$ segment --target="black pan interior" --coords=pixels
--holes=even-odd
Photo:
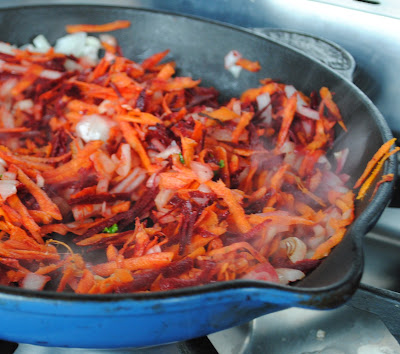
[[[5,9],[0,12],[0,40],[21,45],[26,43],[39,34],[44,34],[52,44],[58,38],[65,35],[64,28],[65,24],[88,23],[97,24],[121,19],[130,20],[132,24],[131,28],[113,32],[122,47],[124,55],[139,62],[153,53],[167,49],[171,50],[168,58],[176,61],[179,68],[178,74],[202,79],[202,85],[215,87],[222,93],[222,100],[238,95],[247,88],[257,86],[260,79],[270,77],[293,85],[307,94],[325,85],[335,92],[335,100],[339,106],[348,129],[348,133],[339,130],[335,150],[350,146],[350,157],[345,167],[346,172],[352,176],[351,184],[359,177],[367,162],[383,142],[391,137],[390,131],[380,114],[366,97],[355,86],[324,66],[307,57],[276,42],[259,37],[240,29],[186,17],[143,10],[102,6],[43,6]],[[361,238],[378,217],[390,198],[391,186],[387,184],[381,188],[372,205],[367,201],[357,204],[357,220],[343,242],[319,268],[295,287],[317,288],[322,289],[342,286],[346,283],[352,288],[357,285],[362,269],[362,259]],[[257,73],[242,72],[237,80],[224,67],[224,56],[232,49],[238,50],[247,58],[261,62],[262,70]],[[394,172],[394,160],[386,166],[385,173]],[[184,294],[187,290],[178,290],[176,294]],[[258,287],[268,287],[268,284],[257,284]],[[159,296],[153,293],[148,296]]]

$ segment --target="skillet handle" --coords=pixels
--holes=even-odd
[[[352,81],[356,65],[355,60],[351,54],[339,45],[326,39],[302,32],[268,28],[254,28],[252,29],[257,35],[262,35],[269,38],[288,45],[305,54],[323,63],[335,71],[348,80]]]
[[[391,201],[389,206],[393,208],[400,208],[400,187],[399,183],[397,183],[394,188],[394,193]],[[397,172],[397,176],[400,176],[400,157],[397,153],[397,165],[398,167]],[[396,143],[399,144],[399,142]]]
[[[372,313],[378,316],[398,342],[400,342],[400,323],[398,319],[400,316],[400,294],[389,290],[376,288],[365,284],[361,284],[360,287],[349,302],[348,305],[352,306],[352,307]]]

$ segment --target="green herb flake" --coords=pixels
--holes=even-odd
[[[118,226],[117,224],[113,224],[113,225],[109,227],[105,227],[103,231],[103,232],[113,234],[111,233],[116,233],[118,230]]]
[[[224,168],[225,167],[225,163],[224,160],[221,159],[219,162],[219,164],[220,168]]]
[[[185,164],[185,161],[182,154],[180,152],[179,154],[179,158],[181,163],[184,164]]]

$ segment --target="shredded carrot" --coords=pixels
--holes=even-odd
[[[30,131],[30,129],[26,127],[19,127],[15,128],[0,128],[0,134],[5,133],[20,133]]]
[[[82,150],[78,152],[76,157],[70,161],[54,169],[47,171],[43,172],[43,176],[47,183],[59,183],[65,181],[76,179],[80,170],[88,169],[92,166],[92,162],[88,157],[95,152],[103,143],[102,141],[92,141],[87,144]]]
[[[132,128],[130,124],[126,122],[121,122],[120,125],[124,136],[127,141],[131,146],[138,154],[143,164],[143,165],[147,170],[152,171],[153,167],[147,154],[145,149],[139,139],[138,139],[136,131]]]
[[[251,61],[247,59],[243,58],[240,58],[236,63],[236,65],[238,65],[242,67],[244,69],[252,72],[256,72],[260,70],[261,68],[261,67],[258,61]]]
[[[400,151],[400,147],[398,147],[393,150],[384,154],[382,158],[379,160],[374,169],[371,173],[370,175],[361,186],[356,199],[363,199],[371,186],[373,181],[374,181],[379,173],[382,169],[385,161],[391,156],[399,151]]]
[[[245,213],[243,209],[237,201],[234,195],[230,189],[226,187],[224,183],[220,180],[221,181],[215,182],[210,181],[206,183],[211,190],[217,194],[221,198],[225,201],[238,227],[241,232],[248,232],[251,228],[250,224],[247,219]]]
[[[394,177],[394,175],[392,172],[391,174],[383,175],[381,179],[376,185],[370,199],[372,200],[377,192],[380,186],[384,183],[393,181]]]
[[[67,25],[66,28],[66,32],[68,33],[87,32],[108,32],[126,28],[130,27],[131,23],[130,21],[126,20],[118,20],[116,21],[115,21],[103,24],[81,24]]]
[[[239,140],[239,138],[243,131],[250,122],[253,116],[254,115],[250,112],[244,112],[241,116],[240,120],[238,124],[232,134],[232,142],[237,143]]]
[[[53,218],[57,220],[61,220],[62,216],[57,205],[54,204],[54,203],[43,190],[38,187],[21,169],[18,169],[18,178],[27,188],[34,197],[43,211],[48,214]]]
[[[281,148],[285,141],[287,137],[289,130],[290,126],[292,123],[296,109],[297,99],[296,95],[292,95],[289,99],[286,105],[282,114],[282,123],[277,140],[277,151]]]
[[[163,50],[139,61],[124,57],[116,39],[109,34],[101,37],[102,58],[61,54],[52,48],[45,53],[16,49],[10,54],[2,56],[0,90],[1,94],[0,121],[0,265],[3,270],[2,283],[25,288],[31,279],[38,280],[37,290],[53,289],[84,294],[161,291],[243,278],[258,280],[268,272],[272,281],[279,281],[275,269],[285,267],[307,273],[341,241],[355,216],[355,194],[346,184],[350,178],[342,168],[347,155],[339,152],[338,168],[333,169],[326,156],[334,141],[337,124],[347,131],[343,118],[331,92],[325,86],[308,96],[298,91],[293,94],[293,87],[268,78],[260,80],[260,86],[247,89],[239,98],[230,98],[222,105],[216,88],[200,86],[200,78],[180,76],[175,62],[167,59],[170,50]],[[376,181],[388,158],[399,151],[392,138],[379,149],[356,184],[359,199],[369,193],[373,196],[382,184],[393,180],[393,174],[386,174]],[[128,27],[131,22],[123,20],[93,25],[67,25],[68,32],[108,32]],[[260,63],[240,57],[235,64],[252,72],[260,71]],[[317,114],[311,118],[300,114],[298,104],[300,99],[303,106]],[[292,262],[293,247],[301,247],[301,262]],[[283,283],[291,282],[281,277]]]
[[[393,138],[383,144],[368,163],[366,168],[361,176],[356,182],[353,188],[359,188],[367,178],[367,177],[371,172],[376,165],[381,159],[390,149],[395,142],[397,138]]]
[[[172,260],[174,253],[170,252],[160,252],[162,253],[157,253],[126,259],[122,261],[122,267],[132,271],[140,269],[149,269],[158,268],[169,264]],[[101,276],[109,276],[118,268],[118,264],[115,260],[110,262],[101,264],[92,267],[93,272]]]
[[[207,113],[207,116],[218,120],[222,122],[229,121],[238,118],[240,118],[240,116],[231,110],[226,107],[222,107],[218,109],[213,111],[214,112]]]
[[[320,259],[327,256],[333,247],[340,243],[344,236],[346,231],[347,230],[343,228],[339,230],[335,233],[335,234],[326,241],[317,247],[314,254],[313,253],[312,259]]]

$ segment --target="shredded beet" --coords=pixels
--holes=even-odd
[[[162,273],[165,278],[177,277],[178,276],[189,271],[193,268],[194,264],[194,263],[193,259],[189,258],[183,258],[185,259],[175,262],[174,262],[162,269]]]
[[[315,268],[345,236],[347,228],[353,221],[355,194],[347,184],[349,177],[345,174],[347,151],[334,152],[338,163],[330,163],[327,157],[333,146],[337,125],[346,130],[344,121],[329,89],[324,86],[309,96],[278,80],[261,79],[258,87],[251,88],[221,104],[218,91],[212,87],[202,87],[200,79],[175,75],[177,64],[169,59],[169,50],[155,53],[141,62],[124,57],[115,37],[101,36],[103,56],[99,58],[56,53],[54,47],[48,51],[15,49],[4,42],[0,60],[0,170],[0,230],[0,283],[12,286],[88,294],[118,292],[142,292],[168,290],[242,278],[286,283],[295,281]],[[360,199],[394,177],[386,174],[378,184],[374,180],[388,158],[397,151],[390,140],[378,151],[357,183]],[[125,28],[130,21],[117,21],[104,25],[76,25],[68,27],[70,31],[90,29],[96,32]],[[228,66],[258,72],[260,64],[238,54]]]

